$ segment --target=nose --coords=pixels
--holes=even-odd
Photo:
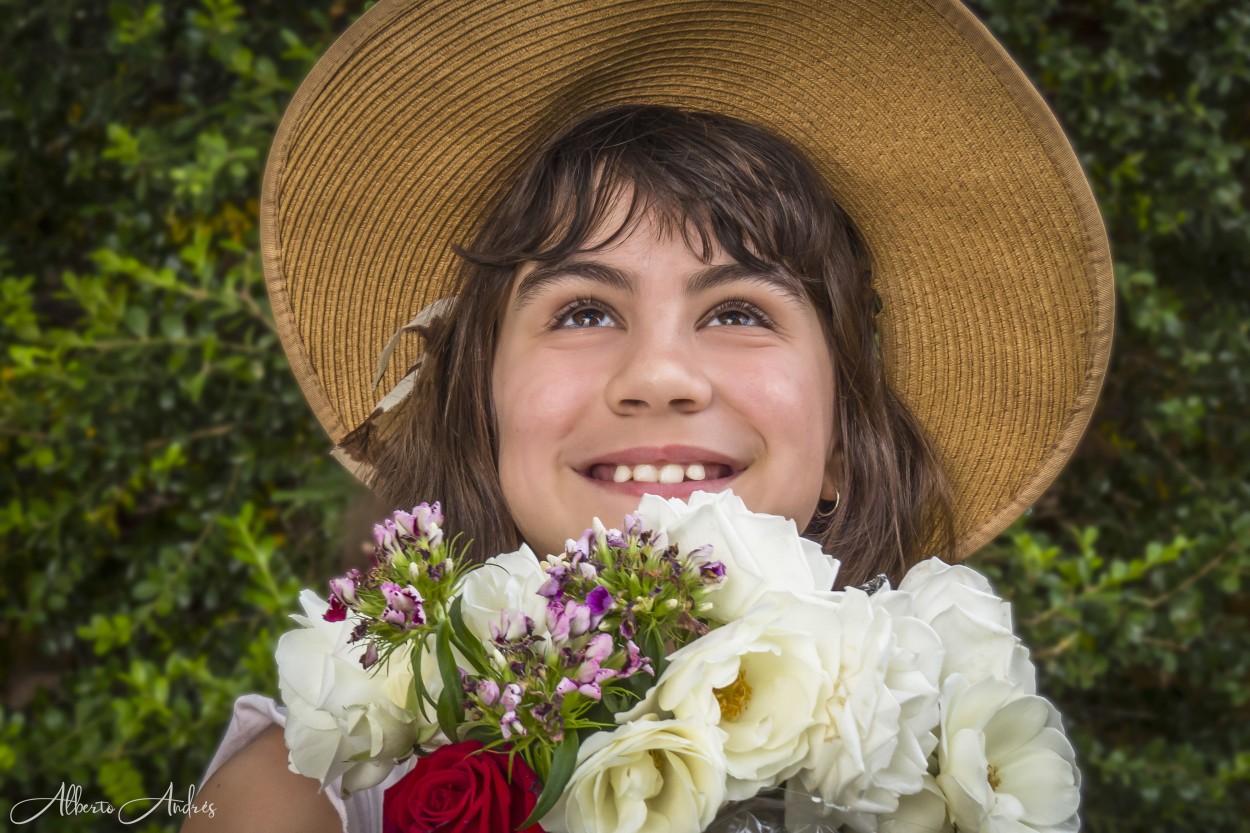
[[[713,385],[702,363],[693,337],[681,332],[679,327],[654,322],[651,326],[637,328],[622,347],[620,359],[606,387],[609,405],[618,414],[627,415],[667,413],[695,413],[707,407],[712,399]]]

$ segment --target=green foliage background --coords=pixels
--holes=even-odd
[[[122,802],[197,783],[240,693],[276,690],[271,651],[302,586],[319,586],[340,568],[360,491],[325,454],[327,443],[290,377],[272,324],[256,252],[256,199],[265,152],[286,101],[331,38],[362,10],[357,2],[298,4],[273,1],[0,2],[0,454],[0,681],[0,827],[18,798],[54,795],[61,782],[82,784],[84,799]],[[1014,604],[1020,630],[1034,650],[1044,690],[1065,713],[1085,774],[1085,830],[1245,830],[1250,810],[1250,647],[1248,432],[1250,345],[1250,225],[1245,188],[1250,178],[1250,9],[1235,0],[980,0],[973,8],[1025,66],[1068,128],[1098,196],[1114,243],[1119,307],[1116,350],[1101,406],[1073,464],[1029,514],[976,558]],[[44,815],[33,830],[115,830],[115,818]],[[181,822],[162,811],[130,830],[173,831]]]

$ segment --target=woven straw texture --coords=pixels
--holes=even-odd
[[[451,245],[468,243],[480,216],[538,144],[574,116],[595,107],[636,101],[711,110],[769,126],[808,152],[868,241],[884,310],[878,322],[891,381],[936,442],[955,489],[960,556],[991,539],[1033,502],[1060,471],[1087,425],[1108,362],[1113,324],[1113,292],[1107,240],[1091,192],[1061,129],[1030,83],[974,17],[958,3],[933,0],[788,0],[761,2],[660,0],[415,3],[382,0],[336,42],[298,91],[280,127],[267,166],[261,210],[263,261],[277,325],[290,362],[316,415],[335,443],[368,416],[374,405],[416,359],[416,338],[402,341],[377,392],[370,387],[378,355],[392,333],[445,293],[456,267]]]

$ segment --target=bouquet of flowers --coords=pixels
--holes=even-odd
[[[375,528],[375,566],[331,581],[328,602],[304,590],[302,628],[282,636],[277,655],[292,770],[351,791],[376,786],[400,765],[409,771],[384,794],[385,833],[433,833],[452,830],[599,833],[666,831],[828,833],[832,831],[1076,831],[1079,775],[1056,709],[1035,693],[1034,670],[1011,626],[1009,608],[973,570],[932,559],[914,567],[895,590],[883,579],[861,588],[831,591],[839,565],[786,519],[748,512],[739,497],[695,492],[689,503],[647,496],[618,530],[597,521],[560,554],[538,558],[526,548],[473,564],[456,538],[445,538],[438,503],[398,512]]]

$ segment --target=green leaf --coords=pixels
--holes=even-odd
[[[451,639],[454,645],[472,666],[477,673],[483,675],[488,675],[491,670],[483,654],[480,641],[472,635],[463,619],[462,607],[463,597],[458,595],[454,600],[449,611],[449,619],[451,626]]]
[[[654,628],[648,628],[639,633],[640,641],[639,646],[643,653],[651,658],[656,680],[662,675],[668,664],[661,638],[658,630]]]
[[[443,684],[437,703],[437,717],[440,728],[450,741],[455,742],[459,737],[458,728],[463,719],[463,711],[461,698],[462,688],[459,672],[452,650],[450,623],[446,620],[442,620],[437,623],[435,650],[439,671]]]
[[[129,330],[138,337],[145,338],[148,336],[150,323],[149,316],[145,309],[138,307],[131,307],[127,309],[124,318],[124,322]]]
[[[548,773],[541,793],[532,812],[521,824],[518,829],[523,829],[538,822],[555,804],[562,794],[575,769],[579,744],[578,732],[569,731],[554,753],[550,769]]]

